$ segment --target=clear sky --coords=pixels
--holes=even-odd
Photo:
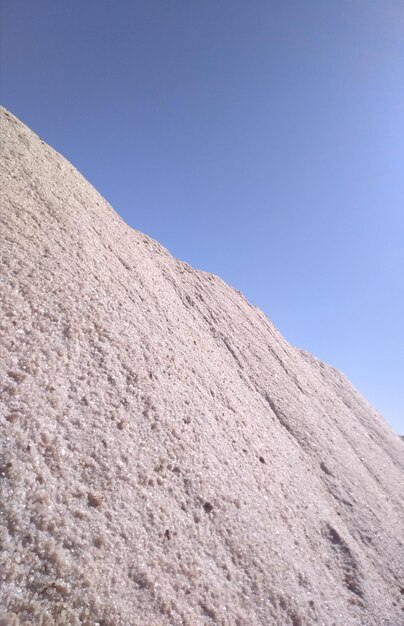
[[[1,0],[1,102],[73,163],[131,225],[157,239],[174,254],[194,266],[218,274],[266,312],[289,341],[308,350],[345,373],[398,432],[404,431],[404,0]]]

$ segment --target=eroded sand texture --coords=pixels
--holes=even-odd
[[[288,344],[264,315],[218,277],[193,270],[148,237],[128,227],[83,177],[64,159],[6,111],[2,110],[0,249],[1,261],[0,357],[1,495],[1,625],[174,626],[334,625],[397,626],[404,623],[403,443],[339,372]]]

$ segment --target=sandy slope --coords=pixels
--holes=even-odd
[[[216,276],[192,270],[148,237],[129,228],[69,163],[11,115],[2,110],[0,249],[1,261],[0,357],[1,503],[0,624],[116,626],[214,625],[404,625],[404,561],[404,444],[340,373],[288,344],[265,316]]]

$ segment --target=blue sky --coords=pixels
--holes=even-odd
[[[404,434],[404,3],[400,0],[174,0],[85,0],[1,0],[1,102],[73,163],[130,224],[157,239],[173,253],[194,266],[220,275],[266,312],[290,342],[304,348],[343,371],[395,429]]]

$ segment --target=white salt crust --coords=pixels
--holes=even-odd
[[[104,200],[69,163],[3,108],[1,118],[0,294],[1,564],[0,626],[179,626],[328,625],[398,626],[404,623],[403,443],[339,372],[287,343],[265,315],[217,277],[191,269],[150,238],[128,227]]]

